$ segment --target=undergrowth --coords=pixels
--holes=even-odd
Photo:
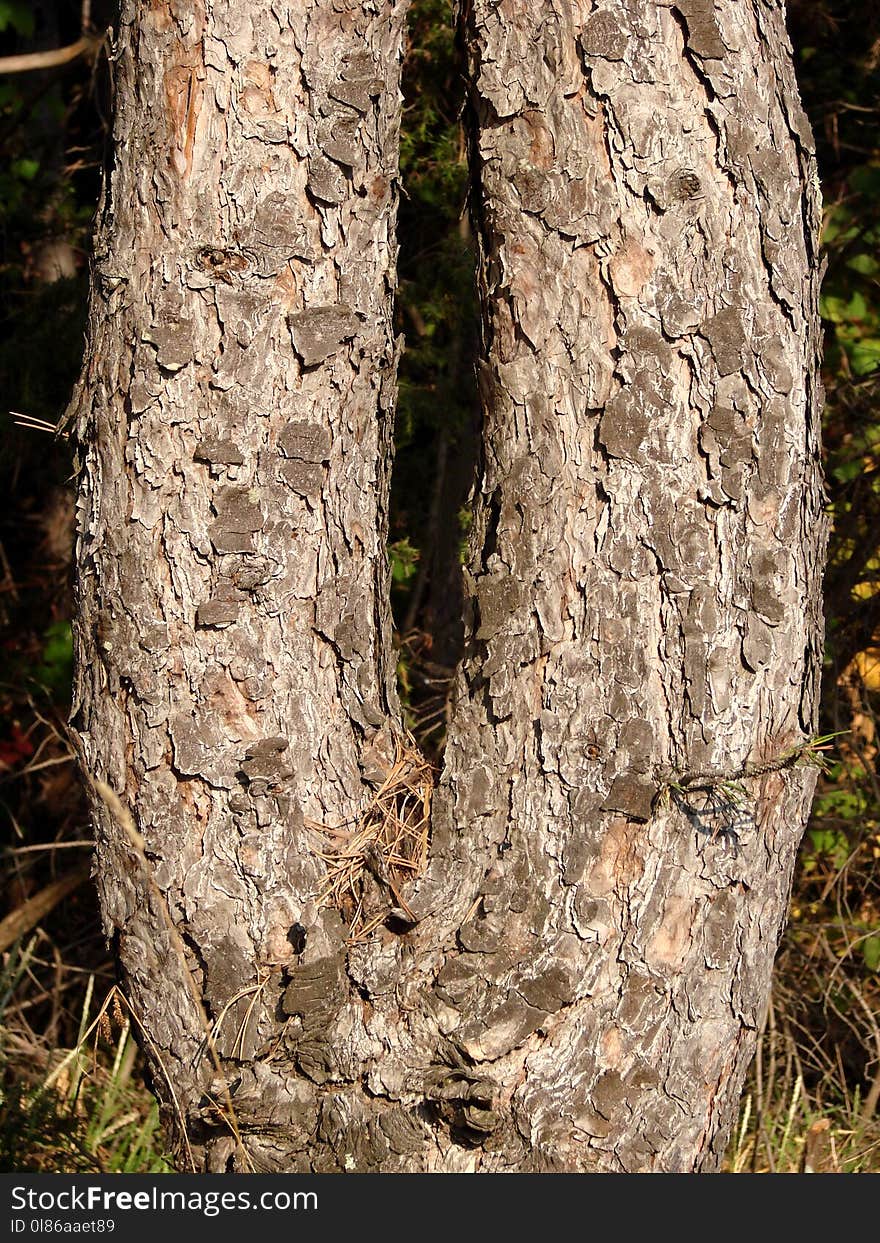
[[[111,992],[109,1005],[98,1007],[99,1020],[90,1019],[94,998],[95,975],[77,978],[75,989],[81,1007],[77,1029],[70,1049],[53,1043],[61,1016],[51,1004],[41,1032],[29,1019],[44,999],[40,980],[47,969],[55,982],[55,1006],[66,991],[64,977],[77,969],[53,954],[46,956],[47,938],[38,932],[6,953],[0,980],[0,1172],[59,1173],[170,1173],[156,1102],[143,1083],[140,1055],[127,1020]]]

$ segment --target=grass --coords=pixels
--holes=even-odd
[[[139,1052],[114,986],[90,1021],[96,977],[90,974],[80,982],[83,991],[77,1037],[71,1048],[55,1047],[47,1037],[37,1035],[28,1019],[27,994],[49,960],[40,958],[40,933],[8,952],[0,978],[0,1172],[131,1173],[165,1174],[173,1169],[165,1155],[158,1106],[142,1081]]]
[[[844,1079],[838,1079],[831,1094],[807,1090],[800,1066],[801,1052],[790,1036],[771,1028],[762,1035],[725,1165],[727,1173],[876,1173],[880,1168],[880,1126],[872,1109],[866,1109],[858,1086],[851,1095]]]

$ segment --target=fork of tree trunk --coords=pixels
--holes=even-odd
[[[179,1167],[204,1171],[714,1171],[721,1162],[762,1018],[816,768],[776,762],[814,734],[821,645],[820,579],[826,534],[819,463],[818,193],[811,136],[798,99],[781,3],[633,0],[628,6],[471,0],[457,18],[470,86],[469,139],[484,344],[477,377],[484,420],[464,589],[465,631],[442,770],[432,782],[401,721],[391,637],[386,539],[398,344],[393,330],[400,62],[407,4],[229,2],[165,7],[123,1],[113,46],[115,113],[110,169],[97,216],[87,352],[70,416],[79,457],[75,727],[94,806],[101,908]],[[743,797],[656,796],[676,773],[742,774]],[[333,884],[344,855],[351,884]]]

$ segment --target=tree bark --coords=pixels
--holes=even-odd
[[[329,840],[306,824],[349,829],[392,758],[397,705],[390,637],[385,533],[396,355],[392,325],[402,4],[133,3],[122,4],[114,56],[116,105],[111,173],[98,214],[87,361],[74,411],[83,458],[79,502],[77,677],[73,713],[88,777],[105,782],[135,818],[144,858],[96,790],[97,873],[106,932],[115,939],[126,987],[183,1162],[222,1169],[228,1120],[217,1122],[204,1094],[216,1072],[187,976],[202,995],[221,1059],[234,1051],[244,1067],[277,1039],[280,967],[292,961],[306,926],[310,956],[337,952],[345,933],[335,909],[317,909]],[[163,902],[180,932],[187,960],[169,937]]]
[[[547,5],[473,0],[465,20],[475,112],[474,155],[486,356],[484,458],[473,561],[474,618],[444,779],[454,823],[467,826],[469,873],[488,863],[487,847],[505,851],[486,874],[493,887],[468,935],[473,944],[485,1028],[467,1041],[472,1057],[501,1059],[518,1130],[564,1169],[709,1171],[719,1166],[767,999],[797,851],[814,787],[815,768],[789,765],[814,730],[821,655],[820,576],[826,536],[819,462],[818,192],[811,135],[797,95],[781,4],[707,2]],[[532,1030],[511,1048],[497,1017],[512,1003]],[[529,993],[528,976],[555,980],[553,1015]]]
[[[472,77],[475,202],[485,334],[483,446],[468,580],[466,648],[426,856],[429,775],[399,724],[388,635],[385,517],[395,361],[391,324],[399,55],[405,4],[127,3],[116,40],[115,161],[99,219],[89,343],[76,416],[82,454],[75,721],[95,803],[101,905],[179,1161],[184,1168],[344,1171],[713,1170],[720,1161],[760,1022],[815,774],[809,766],[821,638],[819,576],[825,537],[818,459],[817,192],[809,131],[798,102],[780,5],[686,1],[605,6],[475,0],[461,17]]]

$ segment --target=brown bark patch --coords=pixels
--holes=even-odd
[[[674,967],[681,963],[692,933],[692,900],[683,895],[673,894],[665,901],[661,923],[647,945],[645,957],[649,966],[656,968],[663,966]]]

